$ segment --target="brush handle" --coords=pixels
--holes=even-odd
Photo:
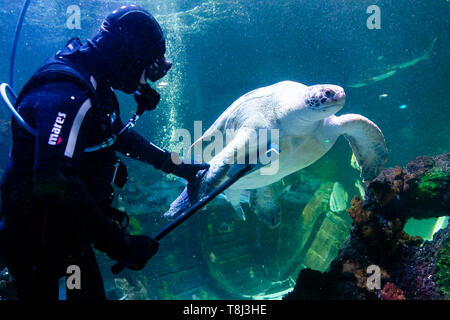
[[[196,203],[185,211],[172,222],[165,227],[156,234],[153,238],[158,241],[172,231],[178,226],[201,209],[208,203],[238,180],[249,172],[254,169],[251,165],[247,165],[232,176],[218,187],[202,198]],[[122,271],[127,266],[122,262],[120,261],[111,267],[111,272],[116,275]]]

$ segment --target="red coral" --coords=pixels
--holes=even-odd
[[[351,201],[351,208],[347,209],[347,213],[348,212],[350,217],[354,222],[355,224],[360,225],[364,224],[369,222],[373,212],[364,210],[363,205],[364,207],[364,203],[362,200],[359,196],[355,196]]]
[[[392,283],[391,282],[387,282],[383,288],[381,292],[381,300],[406,300],[403,291],[396,286]]]

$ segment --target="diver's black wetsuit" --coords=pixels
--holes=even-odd
[[[36,132],[36,137],[29,133],[13,118],[12,125],[13,140],[9,164],[2,178],[0,217],[0,253],[14,277],[19,298],[58,299],[58,279],[64,275],[68,265],[78,265],[81,270],[81,290],[68,290],[67,298],[105,299],[103,284],[92,247],[99,249],[132,270],[141,270],[158,249],[158,242],[146,235],[129,235],[113,218],[119,213],[110,207],[113,196],[111,183],[117,172],[116,151],[145,162],[167,173],[172,173],[189,181],[194,179],[198,171],[208,167],[204,164],[172,163],[170,152],[155,146],[131,129],[118,136],[124,125],[120,119],[118,102],[112,88],[134,95],[139,113],[154,109],[159,101],[159,94],[148,85],[147,80],[154,82],[162,78],[173,64],[165,58],[165,40],[160,26],[150,13],[134,5],[129,5],[113,11],[102,23],[100,30],[83,45],[79,39],[72,39],[62,50],[52,57],[38,70],[19,95],[16,107],[24,119]],[[113,135],[118,135],[115,144],[106,143],[114,140]],[[90,148],[99,145],[103,148]]]
[[[131,128],[120,136],[112,146],[92,152],[84,152],[85,147],[97,145],[113,134],[117,134],[124,126],[119,117],[118,103],[114,93],[106,84],[99,82],[96,91],[103,105],[97,105],[87,89],[68,81],[54,83],[48,82],[35,87],[25,95],[18,105],[18,109],[24,120],[37,130],[37,139],[31,135],[13,119],[12,126],[13,140],[9,165],[2,180],[2,212],[4,220],[5,234],[0,244],[10,271],[15,277],[19,296],[47,295],[51,296],[56,294],[57,279],[65,273],[66,265],[79,264],[83,275],[89,275],[92,279],[83,282],[85,292],[74,291],[67,294],[82,294],[84,298],[104,298],[103,286],[90,243],[113,258],[119,260],[124,252],[124,231],[108,217],[109,207],[112,200],[112,190],[111,183],[115,168],[117,151],[150,164],[159,169],[169,160],[166,152],[150,143]]]

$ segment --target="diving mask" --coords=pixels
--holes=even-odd
[[[172,62],[163,56],[163,57],[155,59],[153,63],[148,67],[146,68],[145,73],[145,78],[150,80],[151,82],[155,82],[159,80],[165,76],[172,66]]]

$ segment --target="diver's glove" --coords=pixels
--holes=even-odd
[[[133,235],[127,237],[126,246],[126,252],[120,261],[128,268],[132,270],[140,270],[144,268],[149,259],[150,259],[157,253],[159,246],[159,242],[152,238],[144,235]]]
[[[139,115],[141,115],[146,111],[150,111],[155,109],[160,100],[160,96],[157,91],[152,88],[147,84],[146,84],[142,86],[134,93],[135,102],[136,100],[137,104],[137,112],[135,112]]]
[[[208,169],[210,164],[205,163],[197,164],[193,164],[185,163],[181,161],[176,153],[172,153],[164,149],[165,153],[165,159],[164,163],[161,168],[162,171],[169,174],[173,174],[179,177],[183,178],[189,182],[192,182],[195,178],[197,174],[200,170]]]

